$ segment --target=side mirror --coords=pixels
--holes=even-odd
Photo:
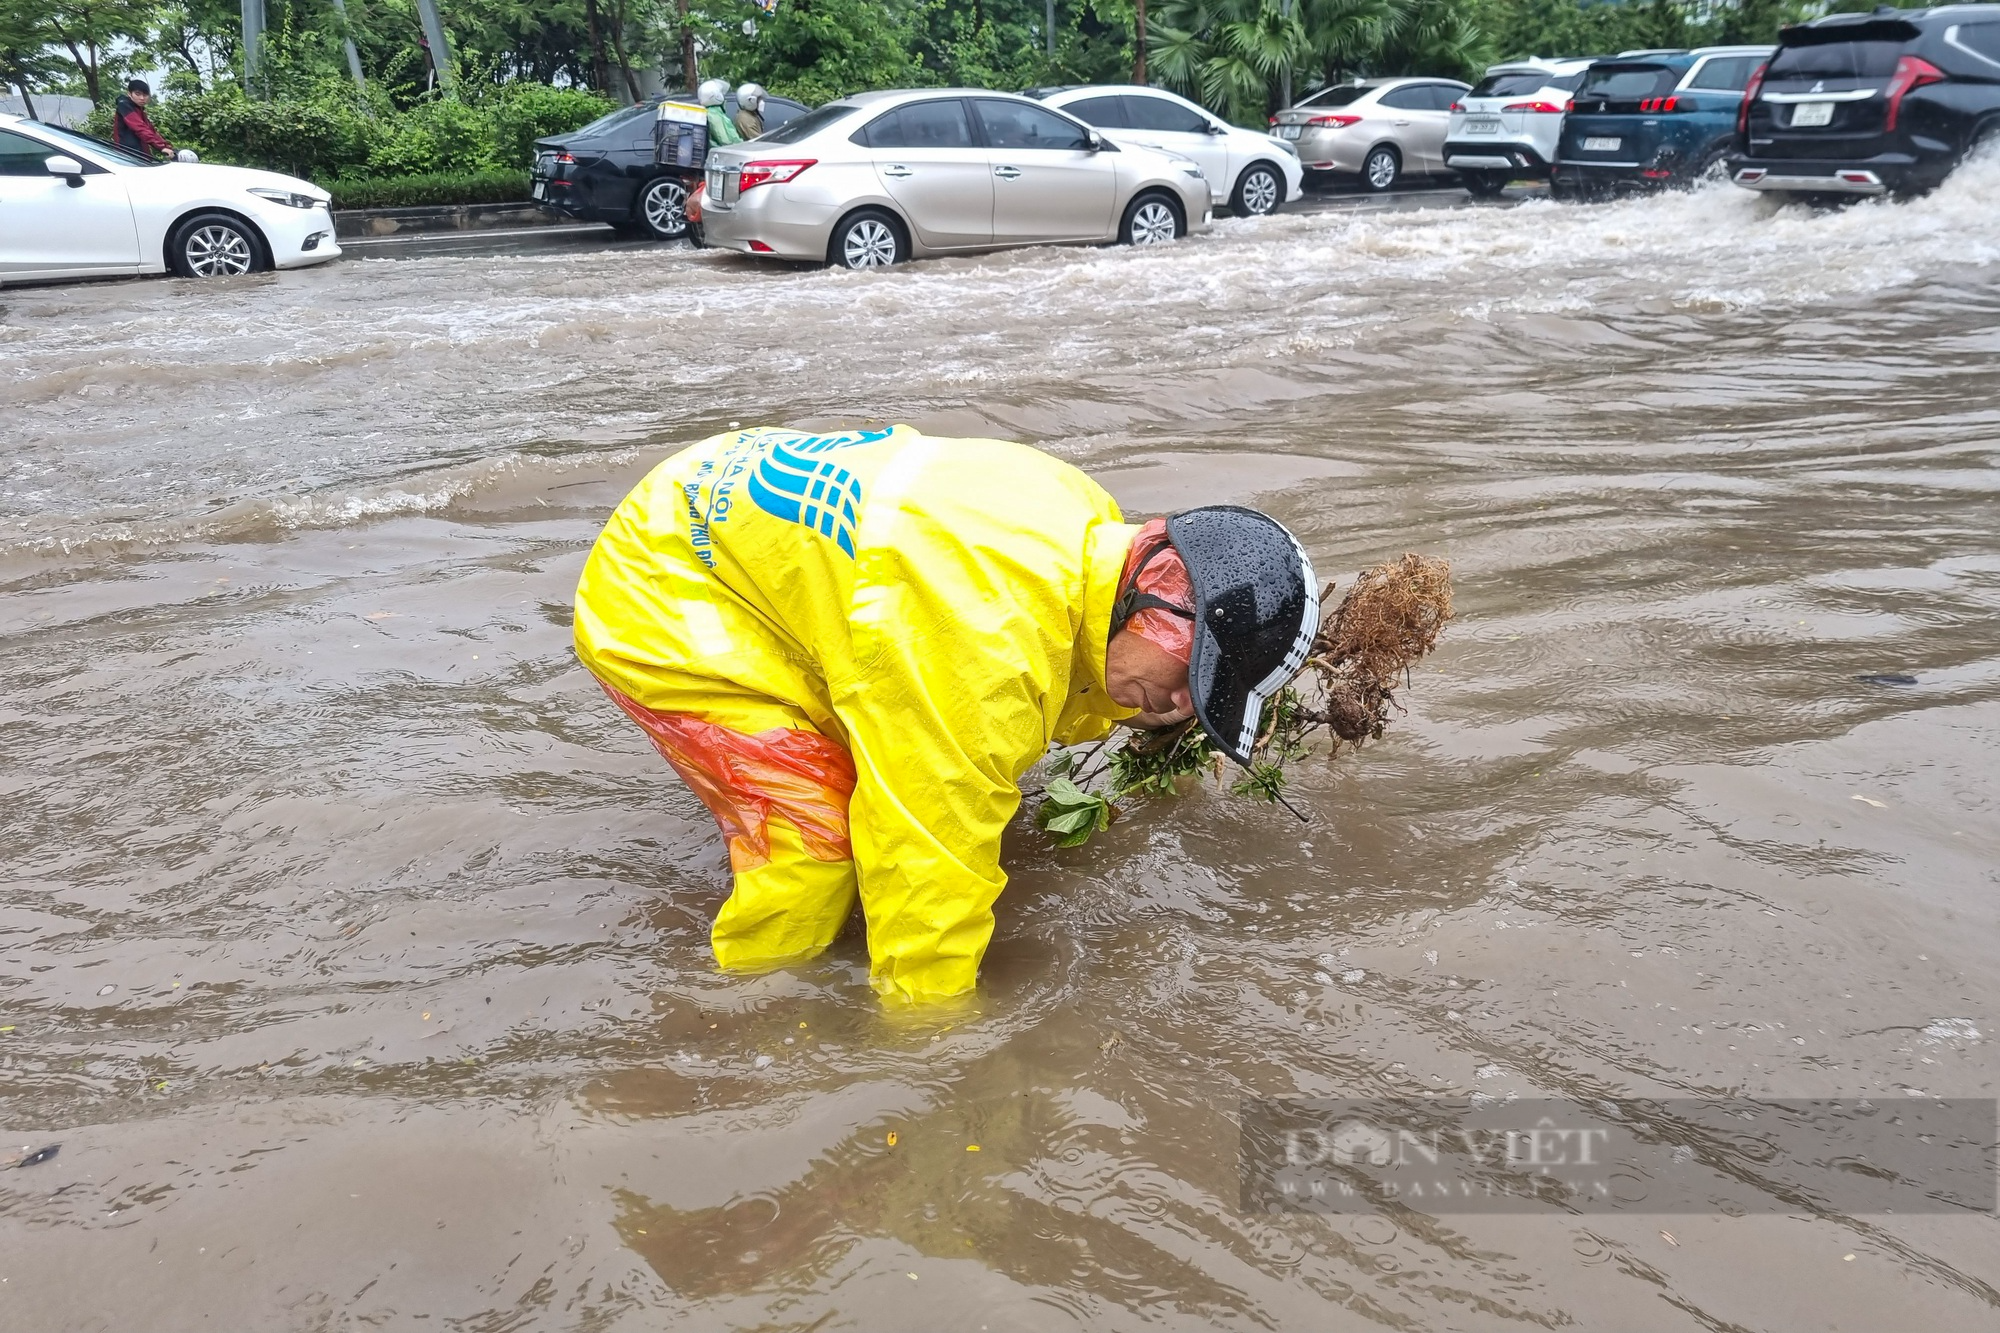
[[[83,186],[83,164],[75,158],[63,155],[56,155],[45,159],[45,167],[49,174],[67,178],[68,183],[73,189]]]
[[[1221,135],[1228,132],[1228,127],[1218,122],[1209,122],[1206,128],[1206,133],[1210,135]]]
[[[175,151],[174,161],[182,163],[198,163],[200,159],[195,150],[185,148]]]
[[[1087,130],[1087,137],[1088,151],[1095,153],[1101,151],[1104,145],[1102,137],[1095,129]]]

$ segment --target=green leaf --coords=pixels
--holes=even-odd
[[[1070,779],[1063,777],[1052,778],[1045,792],[1047,799],[1063,806],[1079,806],[1101,799],[1081,790]]]
[[[1098,827],[1098,817],[1097,812],[1087,808],[1079,808],[1062,813],[1047,820],[1043,827],[1049,831],[1066,834],[1084,830],[1093,830]]]

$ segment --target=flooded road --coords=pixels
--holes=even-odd
[[[2000,810],[2000,163],[1983,163],[1918,203],[1786,212],[1732,188],[1584,209],[1549,205],[1236,220],[1167,251],[1030,251],[867,274],[792,271],[675,249],[365,261],[217,286],[158,281],[0,293],[0,796],[0,1152],[61,1141],[56,1160],[0,1174],[0,1328],[605,1329],[1989,1329],[2000,1327],[2000,1229],[1992,1215],[1852,1216],[1831,1205],[1771,1216],[1255,1216],[1238,1209],[1238,1105],[1259,1097],[1995,1097],[2000,1068]],[[705,928],[729,881],[712,823],[570,655],[568,601],[588,543],[626,487],[672,449],[735,424],[882,424],[1030,440],[1093,472],[1134,515],[1226,499],[1268,507],[1336,577],[1412,548],[1454,560],[1459,616],[1384,742],[1293,773],[1314,822],[1208,792],[1139,807],[1092,847],[1058,854],[1018,827],[978,1004],[912,1020],[879,1009],[856,930],[813,966],[745,981],[712,972]]]

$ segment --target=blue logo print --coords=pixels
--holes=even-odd
[[[758,461],[748,479],[748,491],[753,502],[766,513],[831,538],[851,560],[855,555],[853,534],[862,498],[860,482],[831,458],[819,457],[837,450],[880,440],[892,433],[886,429],[821,436],[776,437],[756,442],[770,451]]]

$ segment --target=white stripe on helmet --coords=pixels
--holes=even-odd
[[[1245,755],[1249,754],[1255,742],[1264,702],[1280,691],[1303,666],[1316,636],[1320,617],[1320,598],[1312,563],[1295,536],[1280,523],[1281,528],[1292,542],[1300,562],[1306,601],[1306,612],[1297,635],[1282,663],[1250,692],[1237,749]]]

